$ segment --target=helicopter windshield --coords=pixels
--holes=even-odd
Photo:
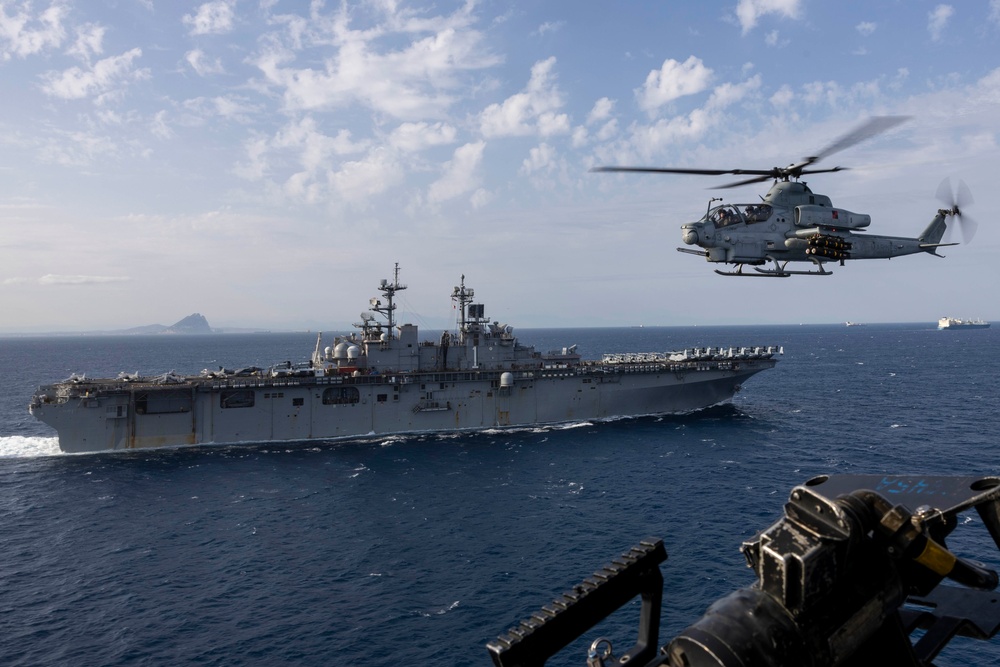
[[[743,218],[738,208],[732,205],[721,205],[712,209],[707,213],[706,218],[713,223],[716,228],[720,228],[743,222]]]
[[[705,218],[714,224],[715,228],[720,228],[739,223],[750,224],[767,220],[772,212],[772,207],[766,204],[758,205],[748,204],[750,205],[721,205],[709,210]]]
[[[744,215],[748,224],[765,221],[771,216],[772,208],[769,204],[752,205],[746,205],[744,209]]]

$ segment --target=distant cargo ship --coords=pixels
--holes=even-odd
[[[948,329],[983,329],[991,327],[991,323],[980,319],[963,319],[947,317],[939,318],[938,327],[939,330]]]
[[[693,348],[675,352],[605,354],[601,361],[583,361],[574,346],[543,354],[518,342],[511,327],[487,320],[483,304],[472,302],[474,291],[461,282],[452,293],[460,317],[456,332],[444,332],[439,340],[420,342],[415,324],[396,325],[394,296],[406,287],[398,282],[398,264],[393,281],[381,280],[382,299],[371,298],[372,312],[362,313],[359,333],[339,337],[325,349],[318,338],[311,362],[235,370],[203,371],[201,375],[144,377],[122,374],[109,380],[77,376],[37,389],[30,406],[32,415],[56,429],[60,448],[67,453],[217,443],[323,440],[367,435],[432,431],[454,431],[693,411],[727,401],[751,376],[775,366],[780,347]]]

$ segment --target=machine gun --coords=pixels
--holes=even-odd
[[[645,667],[760,666],[794,665],[798,667],[885,665],[927,667],[956,635],[988,641],[1000,630],[1000,596],[992,592],[998,585],[998,575],[981,564],[957,557],[946,548],[945,539],[958,524],[958,513],[974,507],[1000,549],[1000,477],[922,477],[863,475],[819,476],[793,489],[781,519],[741,547],[758,580],[753,586],[735,591],[712,604],[704,615],[662,648],[657,649],[663,581],[659,566],[668,557],[661,540],[645,540],[486,646],[496,667],[538,667],[603,619],[639,595],[642,602],[638,638],[634,646],[617,658],[608,639],[597,639],[590,645],[587,667],[641,665]],[[920,629],[924,633],[913,643],[909,637]],[[961,586],[940,585],[946,577]]]

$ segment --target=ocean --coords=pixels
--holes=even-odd
[[[124,371],[148,374],[307,360],[314,346],[314,334],[100,337],[95,336],[7,337],[0,344],[0,543],[0,665],[488,665],[486,643],[642,539],[663,538],[667,551],[661,644],[702,615],[711,602],[754,581],[738,547],[777,520],[792,488],[817,475],[850,473],[1000,475],[1000,329],[940,332],[931,324],[901,324],[519,330],[519,340],[545,350],[575,344],[587,359],[607,352],[660,351],[695,346],[782,345],[785,353],[776,368],[751,378],[731,403],[685,416],[642,418],[476,433],[362,438],[340,441],[60,455],[54,432],[28,415],[27,404],[36,386],[80,373],[101,377]],[[635,641],[637,607],[632,604],[548,663],[583,666],[590,639],[607,635],[619,654]],[[1000,569],[1000,554],[975,512],[963,513],[947,545],[961,555]],[[1000,643],[957,638],[935,662],[939,665],[1000,665]]]

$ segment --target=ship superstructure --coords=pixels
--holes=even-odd
[[[404,289],[397,264],[393,280],[384,280],[354,333],[337,337],[325,348],[320,334],[309,362],[236,370],[203,371],[197,376],[164,375],[152,377],[122,374],[112,379],[91,379],[81,375],[37,389],[29,409],[35,417],[56,429],[62,451],[79,452],[206,444],[325,440],[379,434],[473,430],[655,414],[686,413],[729,400],[748,378],[775,365],[780,347],[692,348],[676,352],[608,354],[599,360],[583,360],[574,346],[542,354],[518,342],[510,326],[490,321],[463,278],[451,295],[460,317],[455,331],[444,331],[438,340],[419,341],[417,325],[395,323],[396,293]]]

